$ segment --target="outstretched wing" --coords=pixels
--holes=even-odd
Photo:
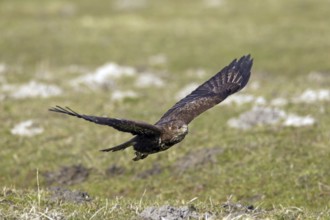
[[[251,68],[253,64],[253,60],[249,55],[241,57],[238,61],[236,59],[232,61],[229,65],[225,67],[213,77],[204,83],[196,89],[189,95],[184,98],[175,104],[172,108],[168,110],[156,124],[160,124],[165,123],[169,121],[176,120],[180,120],[188,124],[196,117],[205,111],[224,100],[230,95],[242,89],[247,83],[249,79],[250,75]]]
[[[132,133],[134,135],[144,135],[151,136],[158,135],[162,132],[161,131],[157,126],[146,123],[123,119],[119,119],[93,116],[80,114],[67,107],[65,108],[58,106],[51,108],[48,110],[51,111],[65,114],[73,116],[84,119],[88,121],[103,125],[107,125],[112,127],[120,131]]]

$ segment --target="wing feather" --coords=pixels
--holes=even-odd
[[[196,89],[190,94],[178,102],[162,116],[160,120],[155,125],[165,123],[169,121],[176,120],[180,120],[188,124],[196,117],[205,111],[224,100],[230,95],[244,88],[248,81],[250,76],[250,72],[253,64],[253,60],[249,55],[241,57],[238,61],[236,59],[232,61],[229,65],[225,67],[213,77],[204,83]]]
[[[100,117],[81,114],[78,113],[67,107],[65,108],[58,106],[51,108],[48,110],[55,112],[66,114],[72,116],[78,117],[97,124],[110,126],[120,131],[132,133],[134,135],[144,135],[151,136],[158,135],[162,132],[161,131],[157,126],[142,122],[135,121],[123,119],[110,118],[106,117]]]

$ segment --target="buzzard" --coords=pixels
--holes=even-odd
[[[236,59],[207,81],[201,85],[190,94],[178,102],[163,115],[154,125],[144,122],[122,119],[104,117],[100,117],[82,114],[77,113],[68,107],[65,108],[58,106],[48,109],[51,111],[81,118],[97,124],[110,126],[120,131],[130,133],[135,136],[126,142],[117,146],[101,150],[104,152],[113,152],[125,149],[133,145],[136,155],[132,160],[137,161],[145,158],[150,154],[157,153],[168,149],[174,145],[182,141],[188,133],[188,124],[195,118],[202,113],[224,100],[230,95],[239,91],[246,85],[249,79],[251,68],[253,64],[253,60],[250,55],[246,55],[237,60]]]

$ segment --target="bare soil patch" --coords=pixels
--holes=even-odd
[[[75,165],[71,166],[65,166],[61,167],[58,171],[51,172],[51,171],[44,172],[43,175],[48,185],[58,184],[63,185],[72,185],[77,184],[83,182],[88,178],[90,171],[90,169],[83,167],[85,166],[79,165]]]

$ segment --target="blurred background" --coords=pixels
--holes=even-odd
[[[171,200],[190,200],[196,197],[201,201],[212,199],[220,203],[231,196],[234,200],[265,207],[276,205],[302,206],[315,209],[329,205],[330,186],[329,155],[330,126],[329,111],[330,89],[330,28],[329,24],[330,4],[329,0],[229,0],[160,1],[156,0],[81,0],[77,1],[55,0],[0,0],[0,116],[2,124],[0,131],[0,173],[1,186],[32,190],[36,188],[36,171],[39,171],[41,188],[56,186],[87,190],[93,197],[110,198],[121,196],[130,199],[139,199],[142,194],[148,199],[156,199],[161,202]],[[198,118],[191,124],[190,133],[182,143],[160,154],[150,156],[145,160],[133,163],[133,150],[104,154],[97,150],[122,143],[131,137],[111,128],[48,112],[48,108],[57,105],[68,106],[80,113],[103,116],[134,119],[152,123],[158,120],[167,109],[234,59],[250,53],[254,59],[252,75],[246,89]]]

